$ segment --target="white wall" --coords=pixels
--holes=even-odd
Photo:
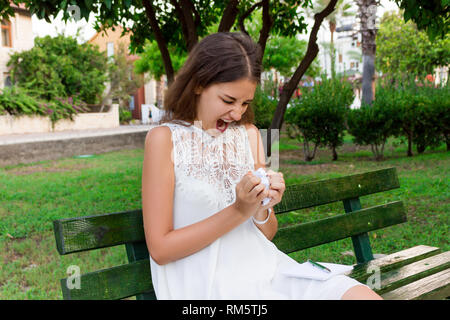
[[[7,64],[10,58],[10,54],[20,51],[27,50],[31,49],[34,45],[34,38],[32,30],[32,22],[31,17],[23,15],[16,14],[15,16],[10,18],[11,24],[11,29],[12,47],[5,47],[1,46],[1,32],[0,35],[0,88],[3,88],[4,84],[4,75],[8,70]]]

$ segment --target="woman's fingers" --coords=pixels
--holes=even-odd
[[[247,193],[252,191],[259,183],[260,185],[261,179],[255,176],[251,176],[245,184],[244,187],[244,191],[248,192]]]

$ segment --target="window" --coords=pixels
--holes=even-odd
[[[354,67],[354,62],[351,62],[350,64],[350,68],[353,69]]]
[[[8,73],[4,73],[3,75],[3,79],[4,83],[3,82],[4,87],[11,87],[12,85],[12,83],[10,75]]]
[[[135,103],[134,96],[130,96],[129,107],[130,110],[133,111],[135,107]]]
[[[4,20],[2,20],[1,25],[1,32],[2,42],[2,46],[7,47],[12,47],[11,36],[11,25],[10,21]]]
[[[114,43],[112,42],[108,42],[107,45],[107,56],[110,57],[114,55]]]

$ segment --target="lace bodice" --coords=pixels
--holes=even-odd
[[[215,137],[203,130],[197,122],[191,125],[187,122],[182,121],[186,126],[176,123],[164,123],[160,125],[170,126],[172,132],[173,154],[176,188],[181,192],[193,192],[197,195],[202,194],[209,205],[216,206],[220,209],[232,204],[235,200],[235,186],[249,170],[254,170],[254,163],[246,130],[244,125],[231,124],[225,132]],[[200,187],[202,190],[192,190]]]

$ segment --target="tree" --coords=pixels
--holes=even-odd
[[[437,37],[442,39],[450,32],[450,15],[449,0],[394,0],[400,9],[404,9],[403,14],[405,22],[412,20],[417,25],[418,29],[426,31],[431,41],[435,40]]]
[[[306,51],[307,43],[305,40],[300,40],[295,37],[288,37],[276,35],[271,35],[268,39],[263,58],[263,71],[269,71],[273,69],[279,72],[283,76],[288,78],[292,75],[293,67],[298,65],[301,61]],[[244,28],[253,39],[257,39],[261,25],[262,16],[261,12],[257,11],[252,13],[251,17],[244,23]],[[305,74],[314,77],[318,76],[320,72],[320,67],[316,59]]]
[[[362,83],[362,97],[361,101],[368,105],[372,103],[374,96],[372,85],[374,83],[375,69],[376,38],[377,30],[375,25],[376,19],[376,11],[379,4],[379,0],[356,0],[359,10],[358,9],[360,24],[360,28],[362,43],[363,66]]]
[[[306,51],[307,42],[303,40],[299,40],[295,38],[291,38],[276,36],[274,36],[269,38],[263,60],[263,68],[267,71],[273,68],[274,69],[280,72],[280,74],[286,77],[290,77],[293,72],[292,68],[300,63]],[[307,75],[315,77],[319,74],[319,66],[316,59],[308,70]]]
[[[119,102],[119,106],[123,108],[129,105],[130,96],[136,93],[136,91],[145,83],[143,75],[137,75],[133,73],[134,66],[132,61],[127,53],[128,49],[124,43],[119,43],[117,52],[113,55],[109,65],[109,69],[108,71],[110,83],[108,93],[104,96],[103,101],[106,101],[110,99],[115,100]],[[103,102],[102,107],[103,109]]]
[[[397,75],[408,74],[417,75],[422,79],[428,74],[433,74],[435,68],[439,66],[447,66],[450,62],[450,37],[448,34],[442,39],[436,39],[431,42],[425,31],[419,31],[416,25],[412,20],[405,23],[402,17],[403,13],[390,13],[386,12],[381,19],[376,41],[378,53],[376,60],[377,69],[380,69],[384,74]]]
[[[297,87],[300,80],[316,57],[319,51],[317,43],[317,34],[324,19],[334,10],[337,0],[330,0],[329,4],[320,12],[314,15],[314,23],[309,38],[307,49],[303,59],[293,74],[288,83],[284,85],[272,122],[270,129],[280,129],[282,125],[287,105],[294,91]],[[272,142],[271,130],[268,130],[268,137],[267,156],[270,157],[271,153],[271,146]]]
[[[134,69],[135,73],[139,74],[143,74],[147,72],[156,80],[157,86],[156,90],[157,94],[156,100],[158,104],[162,104],[162,98],[160,94],[161,91],[160,88],[162,78],[165,74],[165,71],[162,58],[161,53],[156,42],[147,40],[146,44],[143,49],[143,52],[139,54],[140,59],[136,60],[134,64],[135,68]],[[177,72],[182,66],[187,58],[186,52],[179,50],[175,47],[170,47],[169,50],[174,67],[174,72]]]

